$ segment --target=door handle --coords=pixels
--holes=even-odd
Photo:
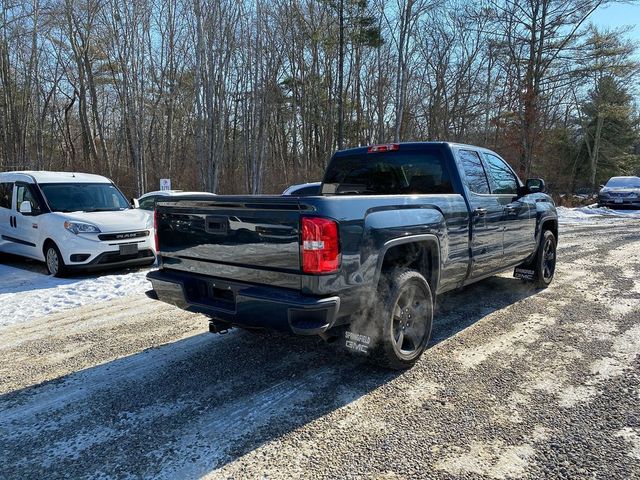
[[[516,209],[515,207],[507,206],[506,205],[505,210],[506,214],[513,214],[517,213]]]
[[[483,208],[476,208],[473,212],[475,216],[485,216],[487,213],[487,209]]]

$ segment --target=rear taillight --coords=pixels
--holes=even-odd
[[[400,145],[395,143],[393,144],[384,144],[371,146],[367,149],[367,153],[377,153],[391,151],[395,151],[399,150]]]
[[[337,222],[325,218],[315,217],[301,217],[301,224],[302,256],[302,269],[304,273],[317,274],[336,272],[340,263],[340,252]]]
[[[157,210],[154,210],[154,235],[155,245],[156,255],[160,254],[159,253],[159,246],[158,225],[158,215]]]

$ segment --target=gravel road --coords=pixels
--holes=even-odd
[[[441,297],[431,346],[414,369],[400,374],[377,370],[319,340],[239,331],[217,336],[206,333],[206,319],[136,295],[66,311],[0,329],[0,478],[327,478],[640,478],[640,221],[627,220],[598,226],[562,226],[557,275],[551,287],[541,292],[505,274]]]

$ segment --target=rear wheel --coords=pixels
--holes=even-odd
[[[534,277],[533,281],[538,288],[546,288],[552,281],[555,273],[556,259],[556,239],[552,231],[547,230],[543,232],[536,256],[533,261],[534,273]]]
[[[63,258],[57,246],[52,242],[47,242],[44,249],[45,261],[48,273],[53,276],[58,277],[64,276],[66,268]]]
[[[407,369],[414,365],[426,348],[431,334],[433,315],[433,296],[428,283],[418,271],[404,269],[391,272],[387,278],[387,286],[379,289],[380,304],[374,311],[372,321],[377,327],[379,334],[378,342],[370,358],[375,364],[394,369]]]

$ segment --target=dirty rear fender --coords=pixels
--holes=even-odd
[[[437,248],[437,262],[433,265],[439,273],[442,254],[446,255],[447,246],[446,223],[443,214],[437,207],[424,207],[414,208],[410,207],[391,210],[380,210],[369,212],[365,219],[365,224],[362,254],[363,275],[366,281],[373,286],[377,285],[385,253],[394,246],[405,243],[418,242],[422,243],[428,242],[432,248]]]

